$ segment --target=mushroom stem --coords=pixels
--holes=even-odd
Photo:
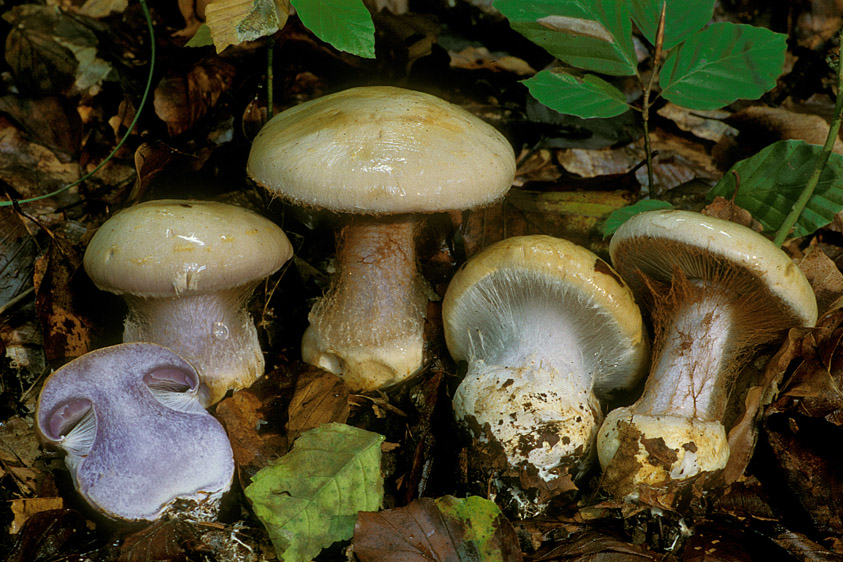
[[[244,305],[255,287],[255,283],[207,294],[185,294],[175,297],[159,297],[153,298],[124,295],[129,308],[124,327],[124,342],[151,342],[168,347],[190,361],[196,367],[209,391],[209,404],[219,401],[230,388],[245,388],[264,372],[264,361],[255,326]]]
[[[417,270],[415,251],[416,220],[408,214],[392,218],[359,218],[351,222],[340,231],[337,238],[337,275],[327,294],[313,308],[309,316],[310,324],[302,339],[302,355],[304,360],[343,377],[352,389],[371,390],[399,382],[422,367],[423,329],[427,298],[423,280]]]
[[[690,280],[687,285],[698,295],[689,302],[682,303],[674,311],[665,311],[670,316],[658,341],[657,359],[654,363],[642,397],[631,409],[635,414],[669,415],[709,421],[721,421],[726,410],[729,391],[734,383],[732,379],[737,372],[736,360],[741,350],[734,343],[733,317],[735,300],[721,284]]]

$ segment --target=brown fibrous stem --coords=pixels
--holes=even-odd
[[[417,220],[408,214],[391,218],[357,217],[339,232],[337,242],[337,270],[334,283],[327,293],[312,309],[309,317],[311,325],[303,343],[303,352],[305,360],[342,375],[356,388],[366,388],[367,384],[355,382],[358,377],[369,378],[368,374],[354,371],[370,369],[374,378],[400,376],[399,372],[375,376],[375,371],[394,368],[398,371],[415,370],[421,367],[421,349],[423,338],[423,325],[427,299],[424,283],[417,269],[414,245]],[[416,347],[418,351],[413,367],[404,363],[409,355],[413,355]]]

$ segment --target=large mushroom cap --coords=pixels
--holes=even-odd
[[[119,212],[104,223],[93,237],[85,253],[84,264],[87,273],[98,287],[106,291],[154,297],[172,296],[193,292],[210,292],[247,284],[270,275],[292,256],[292,247],[284,232],[270,220],[246,209],[218,202],[178,200],[155,200],[139,204]]]
[[[525,336],[542,340],[534,342],[538,347],[557,344],[544,338],[555,329],[544,325],[544,333],[526,333],[520,330],[527,322],[514,318],[516,314],[540,316],[556,308],[556,320],[563,319],[570,324],[567,330],[578,343],[584,361],[589,361],[594,374],[594,389],[599,395],[634,387],[644,374],[648,364],[647,338],[638,307],[629,288],[610,266],[589,250],[565,240],[543,235],[532,235],[506,239],[490,246],[471,258],[453,277],[443,302],[443,318],[446,341],[452,356],[458,360],[476,358],[488,361],[495,358],[483,357],[484,350],[502,350]],[[501,309],[509,311],[505,317],[499,317]]]
[[[246,170],[254,180],[272,192],[299,204],[323,208],[338,212],[375,214],[422,213],[470,208],[494,202],[509,189],[515,170],[513,149],[506,139],[491,126],[459,107],[429,94],[393,87],[353,88],[309,101],[278,114],[265,125],[253,143]]]
[[[761,234],[735,223],[689,211],[675,210],[660,210],[641,213],[629,219],[614,234],[610,244],[610,254],[615,267],[638,295],[645,291],[642,273],[653,280],[669,282],[676,267],[689,279],[707,279],[728,268],[729,286],[739,293],[751,292],[767,302],[762,306],[776,307],[783,316],[783,326],[799,325],[808,327],[816,322],[818,312],[815,295],[806,278],[787,255]]]
[[[201,405],[199,396],[201,389],[198,374],[188,362],[167,348],[150,343],[127,343],[89,352],[55,371],[45,382],[39,398],[35,417],[39,433],[49,443],[65,450],[67,464],[73,474],[77,490],[97,510],[112,518],[127,520],[154,520],[179,498],[212,504],[231,486],[234,468],[233,454],[224,428]]]

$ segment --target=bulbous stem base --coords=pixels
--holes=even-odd
[[[310,325],[304,335],[302,343],[302,356],[305,361],[341,376],[352,389],[365,391],[388,387],[407,379],[423,366],[423,328],[427,299],[423,280],[417,270],[415,254],[415,220],[408,215],[392,218],[357,218],[338,234],[338,271],[333,284],[325,296],[314,306],[309,315]]]

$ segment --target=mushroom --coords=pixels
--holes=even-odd
[[[445,294],[442,313],[447,346],[454,360],[468,362],[467,373],[455,393],[453,404],[456,418],[469,429],[474,439],[502,449],[510,467],[531,473],[548,483],[564,473],[576,478],[587,470],[594,460],[594,441],[603,416],[599,400],[636,386],[646,372],[649,356],[647,333],[630,289],[608,264],[588,250],[569,241],[542,235],[507,238],[490,246],[473,256],[454,276]]]
[[[152,343],[126,343],[89,352],[58,369],[45,381],[39,397],[35,414],[37,431],[46,442],[65,451],[65,461],[77,490],[92,507],[109,518],[130,521],[156,520],[180,500],[195,502],[193,514],[215,515],[221,496],[231,487],[234,471],[233,453],[226,434],[219,422],[204,409],[201,395],[206,391],[192,365],[169,349]]]
[[[598,456],[604,470],[603,486],[616,497],[635,498],[646,487],[665,491],[678,490],[705,474],[710,476],[724,468],[730,454],[723,420],[739,374],[756,347],[776,341],[789,327],[814,325],[817,317],[816,299],[807,279],[784,252],[759,233],[738,224],[688,211],[669,210],[644,212],[631,218],[616,231],[610,244],[612,262],[637,295],[648,300],[655,333],[652,367],[642,395],[633,405],[610,411],[598,435]]]
[[[414,244],[419,214],[471,208],[495,202],[511,187],[515,169],[514,151],[506,139],[491,126],[457,106],[425,93],[390,87],[357,87],[312,100],[275,115],[260,131],[253,144],[247,164],[248,175],[271,192],[300,205],[353,215],[337,233],[337,272],[331,287],[312,309],[302,343],[302,359],[341,376],[355,390],[373,390],[400,383],[423,366],[423,327],[427,302],[426,285],[417,270]]]
[[[245,305],[259,281],[279,269],[292,255],[291,245],[283,231],[271,221],[253,212],[236,206],[211,201],[155,200],[139,204],[119,212],[105,222],[92,238],[84,257],[84,268],[99,289],[123,295],[129,309],[124,328],[124,341],[146,341],[166,345],[195,364],[209,391],[209,405],[218,402],[228,390],[247,387],[264,373],[264,360],[255,327]]]

